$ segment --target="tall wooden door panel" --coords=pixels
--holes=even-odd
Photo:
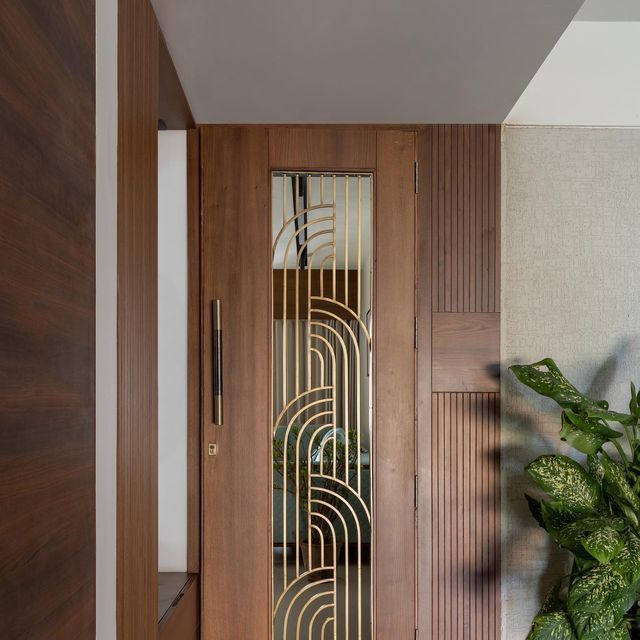
[[[203,474],[202,627],[205,640],[268,639],[271,625],[270,574],[271,559],[270,528],[271,464],[270,411],[270,326],[271,256],[270,245],[268,138],[267,128],[215,127],[201,128],[203,247],[202,287],[203,313]],[[220,300],[223,345],[222,364],[224,406],[221,425],[214,423],[212,360],[213,300]],[[209,445],[217,445],[217,455],[209,455]]]
[[[414,188],[415,132],[365,127],[336,128],[210,126],[202,127],[203,223],[203,630],[205,639],[365,638],[412,637],[415,627],[415,552],[414,243],[415,199]]]

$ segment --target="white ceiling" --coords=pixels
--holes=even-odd
[[[580,0],[152,0],[195,117],[198,123],[341,123],[502,122],[581,5]]]
[[[639,0],[585,0],[584,4],[576,16],[575,20],[584,21],[636,21],[640,20],[640,4]]]
[[[575,21],[569,26],[517,102],[506,120],[506,124],[529,125],[631,127],[640,126],[640,83],[638,79],[638,62],[640,58],[640,21],[604,21]]]

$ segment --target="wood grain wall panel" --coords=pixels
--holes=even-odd
[[[356,127],[348,128],[332,127],[323,128],[279,127],[270,127],[269,150],[271,167],[275,169],[298,170],[296,169],[313,170],[347,171],[372,170],[376,165],[376,129]]]
[[[432,318],[432,391],[476,391],[499,392],[500,330],[500,313],[433,313]]]
[[[158,108],[158,26],[149,1],[120,0],[118,15],[118,236],[117,353],[118,362],[117,457],[117,638],[152,638],[157,636],[157,578],[158,564],[157,541],[157,130]]]
[[[0,638],[39,640],[62,638],[91,639],[95,637],[95,321],[95,2],[63,0],[59,2],[0,2],[0,46],[2,61],[2,88],[0,92],[0,332]]]
[[[499,241],[500,197],[500,125],[434,125],[429,127],[428,144],[431,150],[425,154],[428,192],[430,196],[429,206],[432,212],[431,258],[433,275],[432,308],[433,312],[499,312],[500,290],[499,273],[500,251]]]
[[[432,125],[421,128],[419,138],[420,177],[418,203],[417,313],[418,317],[418,354],[417,377],[419,506],[418,510],[418,625],[421,637],[443,640],[497,640],[500,636],[500,550],[499,405],[500,251],[500,126],[489,125]]]
[[[433,535],[431,547],[431,602],[424,602],[427,637],[446,639],[452,638],[495,639],[500,637],[500,546],[499,523],[500,498],[499,481],[499,396],[492,393],[434,393],[432,398],[431,485]]]
[[[270,182],[267,127],[201,127],[203,246],[202,286],[203,322],[203,507],[204,511],[202,571],[203,609],[202,628],[204,640],[264,640],[271,636],[271,448],[270,350],[271,332],[271,243]],[[224,418],[222,427],[212,424],[212,348],[211,303],[212,299],[221,299],[223,327]],[[218,443],[218,455],[207,456],[207,443]]]

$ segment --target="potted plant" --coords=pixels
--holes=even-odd
[[[620,640],[640,637],[636,623],[639,611],[640,581],[640,441],[638,430],[640,415],[640,396],[632,383],[629,413],[610,411],[607,401],[596,401],[583,394],[565,377],[551,358],[533,364],[512,366],[511,370],[518,380],[538,393],[553,399],[562,408],[560,437],[584,457],[581,461],[562,455],[542,455],[529,464],[525,469],[548,498],[539,500],[526,495],[532,515],[556,543],[573,555],[572,571],[554,586],[532,624],[528,640]]]
[[[321,437],[312,438],[313,430],[308,429],[301,432],[300,425],[292,425],[286,443],[282,434],[273,439],[274,488],[282,489],[281,479],[286,477],[286,491],[298,499],[303,522],[307,523],[310,510],[309,497],[309,486],[327,488],[331,493],[322,492],[322,500],[325,504],[314,503],[313,512],[324,517],[314,519],[314,526],[307,534],[307,539],[301,541],[299,550],[306,570],[334,565],[332,537],[331,529],[338,519],[342,499],[348,499],[348,488],[327,476],[334,473],[334,447],[335,451],[335,477],[343,480],[348,477],[347,484],[351,485],[357,470],[356,430],[349,430],[349,447],[347,452],[345,433],[342,429],[337,429],[335,439],[332,427]],[[328,576],[332,570],[314,572],[313,579],[320,579]],[[339,558],[343,544],[343,540],[336,540],[336,563]],[[284,465],[286,451],[286,470]]]

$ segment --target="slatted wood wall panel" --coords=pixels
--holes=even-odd
[[[431,444],[432,465],[431,469],[433,542],[431,548],[433,611],[428,637],[442,639],[482,638],[494,640],[500,635],[500,592],[496,573],[499,568],[500,543],[499,532],[499,428],[498,393],[433,393],[432,404],[433,434]]]
[[[499,312],[500,290],[499,210],[500,186],[500,127],[496,125],[434,125],[432,129],[428,159],[428,175],[432,217],[432,311],[437,312]]]
[[[418,348],[417,376],[418,418],[418,627],[421,640],[498,640],[500,636],[500,552],[499,403],[500,257],[500,127],[496,125],[435,125],[422,128],[419,135],[418,256],[417,270]]]

